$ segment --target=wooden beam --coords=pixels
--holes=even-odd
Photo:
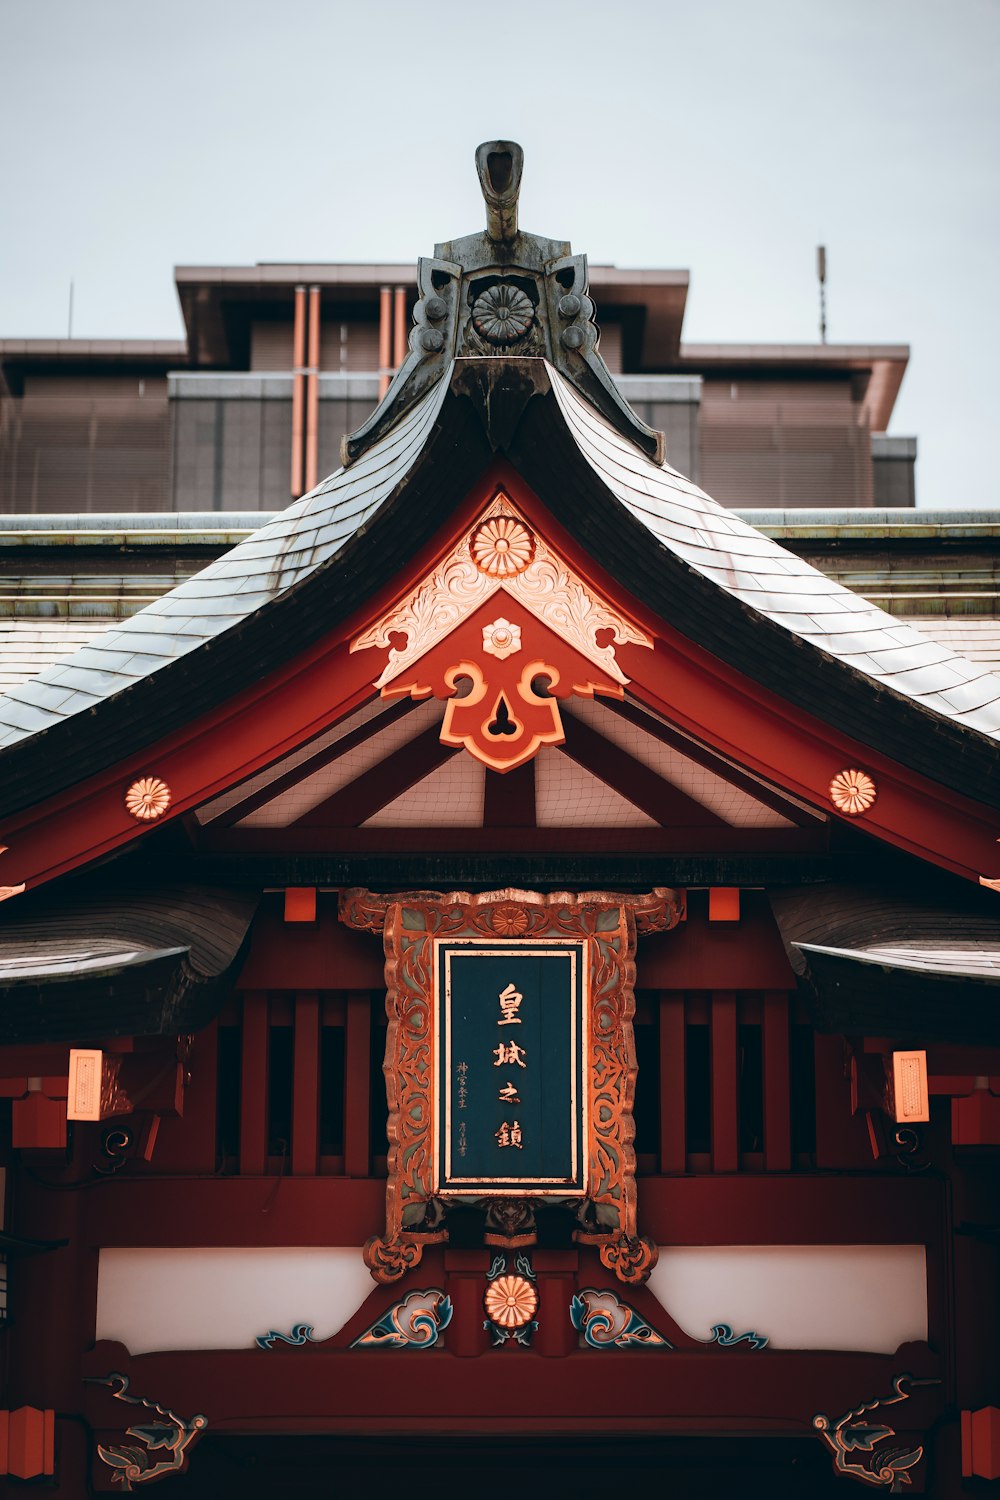
[[[767,784],[763,784],[704,745],[661,721],[630,700],[601,699],[601,706],[625,719],[655,739],[668,746],[799,826],[813,827],[823,819],[790,802],[777,790]]]
[[[249,794],[242,800],[205,826],[215,828],[231,827],[262,806],[270,802],[317,771],[321,770],[418,707],[412,699],[393,703],[385,712],[357,727],[277,776],[265,786]]]
[[[319,997],[314,991],[297,994],[294,1010],[292,1125],[291,1171],[294,1176],[315,1175],[318,1167],[319,1091],[320,1052],[319,1043]]]
[[[502,827],[533,828],[536,824],[536,798],[535,761],[532,760],[504,774],[489,769],[485,771],[484,827],[491,828]]]
[[[348,994],[345,1048],[345,1101],[344,1144],[345,1172],[348,1177],[367,1178],[370,1170],[370,1091],[371,1059],[370,1055],[371,997],[366,991]]]
[[[789,1011],[787,992],[769,991],[764,994],[762,1021],[764,1152],[765,1169],[769,1171],[788,1171],[791,1166]]]
[[[739,1166],[739,1113],[736,997],[733,991],[718,991],[711,996],[711,1143],[712,1169],[714,1173],[735,1172]]]
[[[562,714],[565,736],[563,751],[664,827],[730,828],[725,820],[661,777],[562,707]]]
[[[686,1169],[686,1067],[684,997],[682,992],[661,992],[659,1008],[660,1088],[660,1171],[664,1174],[672,1172],[683,1173]]]
[[[268,1035],[269,1013],[267,992],[247,991],[243,997],[242,1042],[240,1106],[240,1175],[261,1175],[265,1172],[267,1149],[268,1079]]]
[[[440,725],[434,724],[369,770],[365,772],[289,825],[293,830],[357,828],[382,808],[459,752],[440,743]]]

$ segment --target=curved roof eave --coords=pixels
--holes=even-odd
[[[623,587],[695,643],[822,720],[936,781],[987,805],[997,804],[996,741],[1000,734],[1000,679],[875,608],[721,507],[679,474],[644,457],[541,359],[464,359],[366,453],[190,579],[90,645],[0,698],[0,750],[4,755],[3,808],[8,815],[82,779],[214,705],[221,679],[235,692],[316,640],[390,580],[444,522],[494,455],[506,455],[556,517]]]

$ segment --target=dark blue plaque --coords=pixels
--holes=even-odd
[[[584,942],[525,939],[494,943],[472,939],[436,943],[437,1069],[437,1191],[474,1196],[502,1194],[583,1194],[585,1183],[586,1108],[584,1059],[587,1054],[587,955]]]

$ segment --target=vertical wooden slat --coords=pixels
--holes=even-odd
[[[718,991],[713,994],[711,1004],[711,1068],[712,1172],[729,1172],[738,1170],[738,1068],[736,998],[734,991]]]
[[[766,1171],[788,1171],[791,1165],[789,1022],[787,993],[779,991],[769,991],[764,995],[763,1013],[764,1162]]]
[[[268,1087],[268,999],[265,991],[253,991],[244,993],[243,1003],[240,1115],[240,1173],[246,1175],[263,1175],[266,1163]]]
[[[294,1014],[292,1148],[291,1159],[293,1175],[315,1175],[318,1168],[319,1084],[320,1053],[319,1042],[319,996],[315,993],[301,993],[297,996]]]
[[[378,353],[379,369],[379,400],[381,401],[388,389],[390,378],[392,303],[391,287],[383,286],[380,290],[379,335]]]
[[[682,993],[664,992],[660,995],[659,1018],[660,1075],[660,1173],[684,1172],[686,1168],[686,1100],[684,999]]]
[[[370,995],[366,992],[353,992],[347,996],[345,1055],[345,1174],[350,1177],[368,1177],[370,1169]]]

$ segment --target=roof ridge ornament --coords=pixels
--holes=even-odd
[[[341,457],[345,466],[354,461],[451,371],[454,359],[535,358],[547,360],[621,433],[657,463],[665,461],[664,435],[646,426],[625,402],[600,354],[594,303],[588,294],[587,256],[573,255],[570,244],[527,233],[519,228],[518,209],[524,153],[516,141],[496,140],[481,144],[476,150],[476,167],[486,207],[486,230],[435,246],[434,257],[420,257],[417,273],[418,297],[409,338],[409,351],[379,406],[365,423],[342,441]]]
[[[510,141],[494,141],[481,144],[476,150],[476,165],[487,210],[487,234],[491,240],[512,243],[517,236],[518,218],[518,204],[523,163],[523,151],[518,143]]]

